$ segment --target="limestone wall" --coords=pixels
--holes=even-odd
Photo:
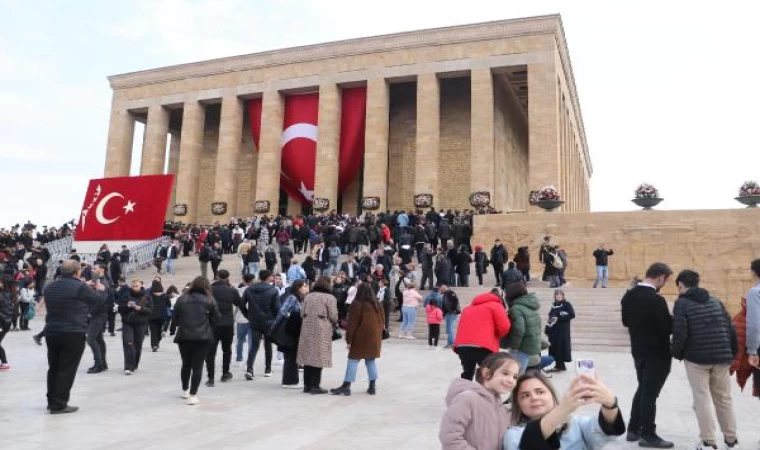
[[[752,259],[760,257],[760,211],[749,209],[725,210],[645,211],[625,212],[518,214],[475,216],[475,235],[472,242],[490,248],[495,238],[499,238],[506,244],[511,259],[518,246],[528,245],[531,249],[532,275],[540,277],[542,269],[538,261],[538,247],[543,236],[550,235],[553,240],[567,251],[569,260],[566,277],[573,286],[590,287],[595,277],[594,258],[590,255],[600,243],[605,243],[616,253],[610,257],[610,286],[625,287],[634,275],[643,276],[649,264],[659,261],[667,263],[676,272],[685,269],[698,270],[703,280],[703,285],[726,303],[732,313],[738,311],[740,299],[753,283],[749,267]],[[671,298],[676,294],[674,279],[665,289],[664,294]]]
[[[528,128],[527,119],[521,111],[514,96],[508,88],[498,75],[494,80],[494,135],[495,157],[495,193],[492,205],[499,211],[527,209],[528,189]]]
[[[393,210],[407,209],[413,205],[415,178],[416,121],[416,83],[391,84],[390,93],[389,121],[388,172],[388,208]],[[431,170],[438,169],[431,166]]]
[[[457,78],[440,80],[441,95],[440,108],[440,155],[438,161],[438,198],[434,199],[435,208],[456,209],[469,209],[470,164],[471,150],[471,106],[470,77]],[[413,199],[408,199],[408,207],[413,207]]]

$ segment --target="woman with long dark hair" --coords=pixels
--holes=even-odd
[[[346,341],[349,352],[347,366],[343,384],[339,387],[330,391],[333,395],[351,395],[350,387],[356,378],[359,361],[364,358],[369,380],[368,394],[375,395],[376,391],[376,382],[378,374],[375,360],[380,357],[383,331],[385,327],[384,312],[380,304],[375,298],[375,294],[370,284],[365,282],[358,285],[356,296],[350,307],[348,315],[348,322],[346,330]]]
[[[182,395],[188,405],[196,405],[200,402],[197,396],[197,392],[202,378],[203,365],[210,346],[214,342],[213,329],[212,323],[219,319],[220,314],[216,303],[211,294],[211,288],[208,279],[204,277],[196,277],[191,283],[188,290],[177,301],[174,308],[172,319],[172,329],[179,327],[175,340],[178,345],[182,361],[181,373]]]
[[[277,346],[278,351],[282,353],[284,358],[282,381],[282,388],[299,388],[299,376],[298,365],[296,361],[302,322],[301,314],[304,300],[309,291],[307,280],[298,279],[294,281],[290,287],[290,293],[283,303],[273,324],[270,333]]]

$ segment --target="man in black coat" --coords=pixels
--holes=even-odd
[[[273,284],[273,276],[267,270],[260,270],[259,275],[259,282],[252,285],[247,288],[240,303],[240,308],[243,314],[249,319],[253,332],[253,341],[250,347],[247,361],[246,380],[254,380],[253,367],[260,341],[264,340],[265,352],[265,377],[271,377],[272,343],[269,332],[281,306],[279,292]]]
[[[501,277],[504,270],[504,265],[508,259],[508,252],[499,239],[494,240],[494,245],[491,250],[490,260],[493,267],[496,280],[496,287],[501,286]]]
[[[49,284],[44,293],[47,310],[45,333],[48,350],[47,397],[48,409],[51,414],[75,413],[79,408],[68,404],[70,393],[85,346],[88,317],[91,311],[104,303],[106,286],[96,281],[85,283],[80,279],[81,269],[79,262],[67,259],[61,266],[61,278]]]
[[[93,264],[91,274],[92,280],[105,286],[105,302],[99,304],[90,311],[90,318],[87,333],[87,343],[93,353],[94,365],[86,372],[89,374],[96,374],[108,370],[106,355],[106,344],[103,337],[106,324],[109,305],[113,306],[113,295],[112,286],[105,273],[107,263],[100,261]]]
[[[697,272],[690,270],[684,270],[675,278],[680,296],[675,303],[674,310],[673,336],[671,350],[674,358],[684,361],[687,377],[692,390],[693,403],[700,431],[701,448],[717,448],[712,411],[714,405],[725,442],[729,449],[737,444],[736,419],[732,403],[730,367],[738,350],[737,336],[729,314],[722,303],[706,290],[699,287],[700,278]]]
[[[232,351],[232,342],[234,334],[234,305],[239,305],[241,300],[240,294],[237,289],[230,285],[229,279],[230,273],[226,269],[222,269],[217,272],[219,280],[213,283],[211,287],[213,297],[217,303],[220,316],[216,323],[214,323],[214,342],[209,349],[206,360],[208,379],[206,386],[213,387],[215,378],[215,359],[218,346],[221,341],[223,357],[221,382],[226,382],[232,378],[230,367]]]
[[[648,268],[644,280],[626,293],[622,299],[622,324],[629,329],[632,356],[635,364],[638,387],[633,399],[627,441],[639,441],[640,447],[661,448],[672,448],[674,444],[659,437],[656,433],[656,400],[670,372],[671,366],[670,336],[672,332],[673,321],[665,300],[658,292],[665,285],[673,271],[664,263],[654,263]]]

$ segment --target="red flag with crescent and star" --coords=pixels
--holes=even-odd
[[[171,192],[174,181],[174,175],[151,175],[131,177],[120,177],[90,180],[76,230],[76,241],[149,240],[161,236],[166,212],[171,196]]]

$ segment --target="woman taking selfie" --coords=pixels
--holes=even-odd
[[[513,391],[512,426],[504,436],[504,450],[558,449],[593,450],[599,449],[625,432],[625,424],[618,406],[617,397],[599,380],[584,374],[577,377],[572,381],[566,394],[560,402],[553,387],[546,377],[538,370],[529,370],[518,379]],[[573,416],[573,412],[580,407],[593,403],[601,405],[598,416]]]

